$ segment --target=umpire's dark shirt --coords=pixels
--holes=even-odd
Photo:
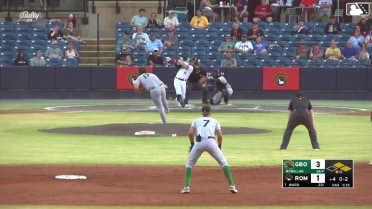
[[[308,99],[304,98],[299,98],[295,97],[297,98],[292,99],[289,104],[288,110],[295,111],[302,111],[307,112],[307,111],[312,109],[312,107],[311,103]]]
[[[206,71],[201,67],[196,68],[195,66],[194,68],[188,79],[189,82],[199,82],[200,78],[201,78],[207,75]]]

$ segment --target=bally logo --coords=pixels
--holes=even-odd
[[[275,83],[280,86],[284,86],[287,82],[288,78],[287,75],[280,73],[276,75],[275,78]]]

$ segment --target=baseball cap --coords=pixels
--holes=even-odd
[[[211,111],[211,107],[208,105],[204,105],[203,107],[202,105],[201,111],[205,113],[209,113]]]
[[[226,34],[225,37],[231,37],[231,35],[230,34]]]
[[[129,35],[130,35],[130,32],[129,31],[125,31],[124,34]]]
[[[258,21],[257,20],[253,20],[252,24],[258,24]]]
[[[174,11],[169,11],[169,14],[174,14]]]
[[[247,37],[247,34],[242,34],[241,37]]]
[[[42,53],[40,54],[44,53],[40,50],[38,50],[37,53]]]
[[[300,98],[305,96],[304,95],[302,91],[298,91],[297,93],[296,91],[296,97]]]
[[[69,18],[73,18],[75,16],[73,14],[69,14]]]
[[[159,49],[158,48],[154,48],[153,51],[159,51]]]
[[[303,39],[298,43],[301,44],[306,44],[305,40]]]
[[[52,44],[58,44],[58,43],[55,39],[54,41],[53,39]]]
[[[121,50],[127,50],[126,47],[122,47]]]

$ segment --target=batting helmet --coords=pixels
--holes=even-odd
[[[213,72],[212,74],[214,78],[217,78],[221,76],[221,74],[220,70],[216,68]]]
[[[194,58],[193,56],[190,60],[190,62],[193,61],[198,62],[198,58],[194,56]]]
[[[146,69],[144,67],[140,67],[139,70],[139,75],[146,73],[147,73]]]

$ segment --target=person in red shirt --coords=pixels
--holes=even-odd
[[[315,12],[316,0],[301,0],[300,7],[306,7],[302,9],[302,15],[301,13],[302,18],[306,19],[305,16],[307,11],[308,19],[308,21],[313,21],[315,16]]]
[[[252,28],[248,30],[247,35],[248,36],[247,39],[250,40],[255,41],[258,36],[262,37],[263,38],[264,38],[264,34],[263,30],[259,29],[258,22],[254,20],[252,24]]]
[[[271,7],[267,2],[266,0],[261,0],[261,4],[256,7],[255,9],[255,13],[256,17],[254,19],[255,21],[266,20],[268,22],[272,22],[273,20],[272,15],[272,11]]]

